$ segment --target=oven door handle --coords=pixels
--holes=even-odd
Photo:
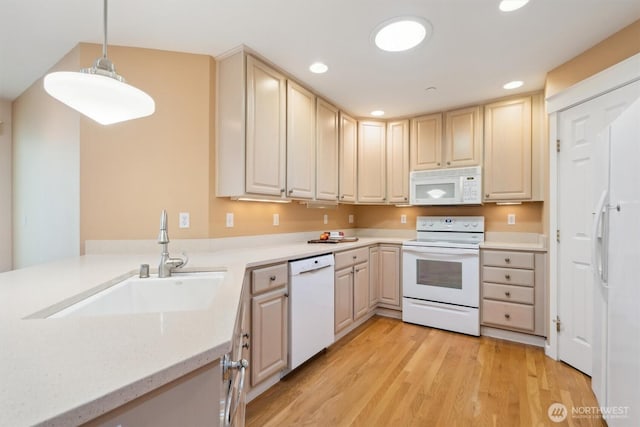
[[[402,250],[404,254],[405,253],[410,253],[419,255],[448,255],[452,256],[467,255],[477,256],[479,254],[479,250],[475,249],[456,248],[434,247],[411,247],[403,246]]]

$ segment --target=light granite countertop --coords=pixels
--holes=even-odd
[[[227,270],[227,276],[212,304],[202,311],[73,318],[41,319],[25,318],[44,309],[138,268],[141,263],[157,265],[159,253],[139,255],[87,255],[0,274],[0,403],[0,426],[61,425],[77,425],[101,415],[217,359],[229,350],[243,283],[244,273],[247,268],[381,243],[401,243],[404,238],[362,237],[358,242],[333,244],[286,243],[254,248],[238,248],[190,254],[189,267]]]

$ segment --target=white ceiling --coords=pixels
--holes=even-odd
[[[640,0],[533,0],[524,8],[512,13],[499,12],[497,0],[110,0],[109,5],[109,44],[132,46],[218,55],[241,44],[249,46],[316,91],[356,116],[368,116],[373,109],[384,109],[388,118],[451,108],[506,95],[503,84],[515,78],[526,82],[519,92],[541,89],[547,72],[636,20],[640,18]],[[0,98],[14,99],[79,42],[102,43],[102,0],[0,0]],[[371,31],[382,21],[405,15],[416,15],[431,21],[434,33],[427,43],[405,53],[389,53],[378,50],[370,41]],[[307,67],[318,59],[329,65],[329,73],[314,76]],[[435,91],[424,91],[429,86],[437,87]]]

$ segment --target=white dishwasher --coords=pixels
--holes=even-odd
[[[333,253],[316,257],[289,262],[289,288],[290,325],[289,344],[290,352],[289,369],[293,370],[320,351],[332,344],[334,340],[334,258]]]

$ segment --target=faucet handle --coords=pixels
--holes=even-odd
[[[183,260],[183,264],[180,266],[181,268],[185,267],[188,263],[189,261],[189,257],[186,251],[183,251],[182,254],[184,258]]]

